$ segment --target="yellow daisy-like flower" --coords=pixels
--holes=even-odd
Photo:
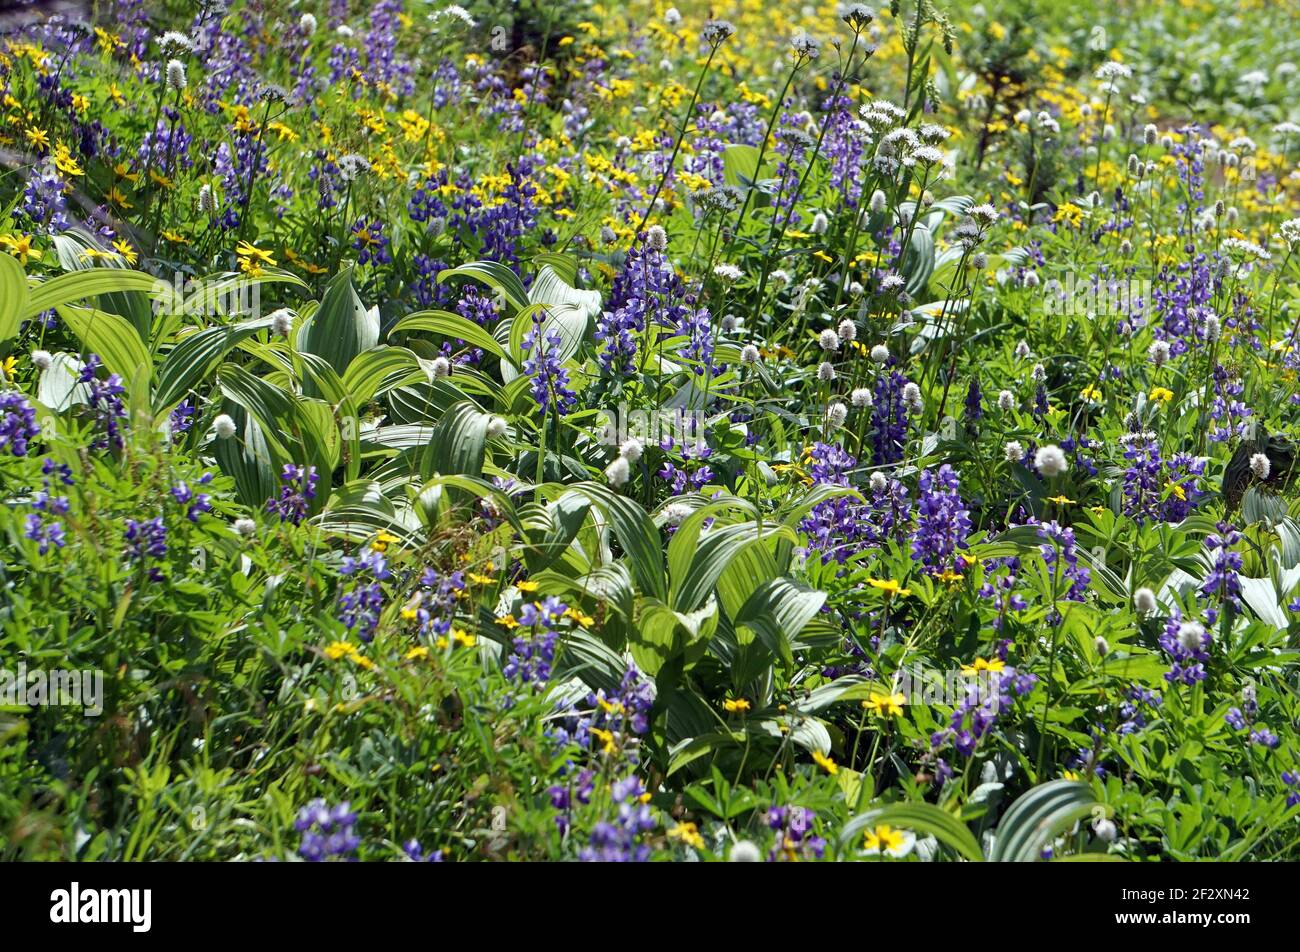
[[[591,727],[588,732],[602,743],[602,752],[607,753],[615,753],[616,747],[613,733],[607,730]]]
[[[896,829],[886,824],[881,824],[865,832],[864,839],[864,845],[867,852],[874,854],[885,853],[891,856],[897,857],[906,856],[916,841],[914,835],[907,831]]]
[[[1173,399],[1174,393],[1169,389],[1162,387],[1155,387],[1150,392],[1149,399],[1154,402],[1168,403]]]
[[[748,700],[743,698],[737,699],[728,699],[723,702],[723,706],[726,711],[730,713],[746,712],[750,710],[752,706]]]
[[[885,693],[873,691],[868,699],[862,702],[863,707],[880,716],[901,716],[903,712],[903,706],[906,702],[906,696],[900,692]]]
[[[1048,497],[1047,501],[1061,505],[1071,505],[1076,503],[1076,501],[1068,498],[1064,494],[1053,497]]]
[[[412,648],[405,654],[404,658],[408,661],[419,660],[427,658],[429,654],[429,650],[427,646],[421,645]]]
[[[476,644],[476,640],[474,636],[466,632],[462,629],[457,628],[453,630],[452,634],[455,641],[463,647],[472,647]]]
[[[1005,664],[1002,660],[995,658],[989,659],[977,658],[973,665],[963,665],[961,670],[963,674],[969,676],[978,674],[985,671],[992,673],[998,673],[1005,669]]]
[[[703,849],[705,844],[703,837],[701,836],[695,823],[691,822],[680,822],[666,832],[669,840],[675,840],[697,849]]]
[[[817,751],[812,751],[812,759],[830,774],[835,775],[838,771],[838,765],[830,758]]]
[[[133,265],[137,263],[138,259],[137,253],[125,239],[118,239],[113,242],[113,246],[121,255],[128,264]]]
[[[25,265],[30,260],[40,261],[43,256],[42,252],[32,246],[33,237],[25,235],[0,235],[0,242],[10,254],[18,259],[19,263]]]
[[[1097,387],[1090,385],[1084,388],[1080,394],[1083,399],[1093,401],[1100,401],[1102,398],[1102,393]]]
[[[389,546],[393,543],[399,541],[397,537],[381,529],[371,543],[372,550],[378,552],[386,552]]]
[[[15,356],[11,355],[0,361],[0,377],[6,380],[13,380],[17,365],[17,360]]]
[[[264,265],[275,265],[276,261],[271,252],[260,249],[246,241],[242,241],[237,244],[236,252],[241,270],[251,275],[261,274]]]
[[[343,657],[354,653],[356,649],[351,645],[345,642],[340,641],[336,641],[327,646],[324,650],[325,656],[331,660],[337,660]]]
[[[540,586],[536,581],[524,580],[516,583],[516,587],[519,591],[527,593],[536,592]]]
[[[497,623],[508,630],[511,630],[520,626],[519,624],[512,614],[508,614],[503,616],[500,616],[495,619]]]
[[[867,583],[872,587],[885,593],[886,597],[901,596],[907,596],[911,594],[910,589],[905,588],[897,581],[892,579],[884,580],[870,578]]]

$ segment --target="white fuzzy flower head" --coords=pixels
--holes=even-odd
[[[1005,460],[1009,463],[1018,463],[1022,461],[1025,453],[1023,446],[1019,441],[1012,440],[1006,443],[1003,450]]]
[[[31,362],[36,369],[41,371],[48,370],[52,363],[52,356],[48,351],[42,350],[34,350],[31,355]]]
[[[451,372],[451,365],[448,359],[440,356],[433,360],[430,368],[433,379],[442,379],[450,376]]]
[[[630,466],[626,457],[619,456],[604,470],[608,483],[613,487],[620,487],[626,484],[630,476]]]
[[[1279,227],[1279,236],[1289,249],[1294,250],[1300,248],[1300,218],[1294,218],[1283,222]]]
[[[269,316],[270,325],[273,334],[282,337],[287,337],[292,329],[294,316],[290,310],[281,308],[275,311]]]
[[[1153,590],[1147,587],[1141,587],[1136,590],[1134,594],[1134,605],[1137,612],[1141,615],[1149,615],[1155,612],[1157,608],[1157,603],[1155,594]]]
[[[757,364],[760,359],[760,354],[758,348],[751,344],[746,344],[741,351],[740,358],[742,363],[750,365]]]
[[[1194,621],[1181,624],[1177,633],[1177,638],[1180,645],[1189,653],[1198,651],[1202,648],[1206,632],[1205,628],[1200,624]]]
[[[882,492],[887,488],[888,482],[887,478],[883,473],[876,471],[871,474],[870,479],[870,487],[874,493],[878,493]]]
[[[735,314],[727,314],[720,320],[720,328],[722,332],[728,334],[733,333],[741,326],[741,321]]]
[[[176,31],[167,31],[158,37],[158,43],[161,50],[165,53],[193,52],[194,44],[187,35]]]
[[[1118,833],[1117,828],[1114,822],[1108,818],[1102,817],[1097,820],[1093,825],[1093,831],[1098,839],[1106,843],[1112,843],[1116,840]]]
[[[720,263],[714,267],[714,275],[723,283],[727,285],[732,285],[743,278],[744,272],[738,266],[728,263]]]
[[[1031,371],[1031,377],[1035,382],[1040,383],[1045,382],[1046,378],[1046,369],[1042,363],[1036,363]]]
[[[166,64],[165,75],[165,82],[168,90],[174,92],[183,92],[187,87],[187,78],[184,64],[178,59],[172,59]]]
[[[836,427],[842,426],[846,421],[848,413],[848,408],[843,402],[834,402],[829,405],[826,412],[827,421],[831,426]]]
[[[486,428],[486,434],[488,438],[494,439],[505,435],[507,431],[508,427],[507,421],[502,417],[494,415],[490,418]]]
[[[1166,341],[1154,341],[1148,349],[1148,356],[1152,363],[1157,367],[1161,367],[1169,360],[1171,353],[1171,345]]]
[[[850,399],[851,404],[856,408],[867,408],[873,406],[873,398],[871,390],[865,387],[856,388],[851,392]]]
[[[749,840],[738,840],[731,848],[728,855],[729,862],[756,863],[761,861],[761,854],[757,845]]]
[[[236,424],[232,417],[226,414],[219,414],[213,421],[214,432],[218,438],[227,439],[235,435],[236,431]]]
[[[640,460],[644,451],[644,447],[641,441],[634,438],[630,438],[624,441],[620,447],[620,455],[630,463],[634,464]]]
[[[769,284],[777,291],[781,290],[789,286],[793,280],[789,273],[782,269],[775,269],[769,273]]]
[[[725,20],[709,20],[701,30],[701,39],[710,46],[717,46],[736,33],[734,25]]]
[[[1038,448],[1034,458],[1035,468],[1044,476],[1050,478],[1060,475],[1067,470],[1068,465],[1064,451],[1058,445],[1050,444]]]
[[[308,12],[303,14],[299,19],[298,27],[305,35],[312,35],[317,28],[318,24],[317,18],[312,14]]]
[[[834,367],[828,360],[820,364],[817,371],[818,381],[825,382],[833,382],[836,378],[836,373]]]
[[[1022,340],[1017,343],[1015,350],[1015,356],[1019,359],[1025,359],[1031,356],[1032,352],[1030,347],[1026,341]]]
[[[1151,146],[1155,145],[1159,132],[1158,128],[1153,124],[1148,124],[1144,126],[1143,137],[1144,142],[1147,146]]]
[[[1271,467],[1269,458],[1264,453],[1256,453],[1251,456],[1249,461],[1250,469],[1255,478],[1262,481],[1267,480],[1269,476]]]
[[[837,332],[839,339],[846,344],[857,339],[857,328],[855,323],[850,319],[846,318],[838,325]]]
[[[235,520],[232,527],[236,533],[243,537],[250,537],[256,532],[257,526],[253,519],[244,517]]]
[[[887,207],[887,198],[883,190],[877,189],[872,194],[869,205],[871,213],[876,215],[883,214]]]
[[[674,526],[679,525],[692,513],[690,507],[682,503],[672,503],[665,507],[663,513],[665,524]]]
[[[682,21],[682,14],[674,7],[670,7],[665,11],[663,19],[666,25],[675,29]]]
[[[909,411],[915,413],[920,413],[924,408],[924,401],[919,386],[913,382],[909,382],[903,387],[902,398],[904,403]]]
[[[870,349],[870,359],[877,364],[885,364],[889,359],[890,355],[887,347],[882,344],[877,344]]]
[[[198,210],[201,214],[210,216],[215,214],[217,210],[216,199],[212,187],[208,183],[201,186],[198,194],[197,203]]]
[[[810,226],[810,232],[815,235],[823,235],[828,231],[829,223],[827,216],[823,213],[819,212],[815,214]]]
[[[1095,638],[1094,647],[1098,654],[1100,656],[1104,657],[1109,653],[1110,649],[1108,642],[1104,637],[1099,635]]]
[[[828,328],[822,331],[819,336],[819,345],[823,351],[830,353],[838,350],[840,342],[840,338],[834,330]]]
[[[1015,404],[1015,398],[1013,393],[1008,390],[1001,390],[998,396],[997,404],[1000,410],[1004,412],[1012,410]]]
[[[653,225],[646,232],[645,244],[648,250],[658,252],[663,252],[667,246],[667,236],[665,231],[660,225]]]

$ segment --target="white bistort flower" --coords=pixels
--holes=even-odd
[[[1064,452],[1058,445],[1049,444],[1039,448],[1034,457],[1035,468],[1044,476],[1050,478],[1064,473],[1069,466]]]
[[[237,428],[235,422],[232,417],[226,414],[219,414],[213,421],[214,432],[218,438],[227,439],[235,435]]]

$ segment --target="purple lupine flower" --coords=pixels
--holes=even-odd
[[[926,567],[930,573],[957,572],[965,566],[956,559],[957,550],[966,548],[966,538],[972,526],[967,508],[959,493],[960,483],[956,472],[947,464],[943,464],[936,473],[927,470],[922,473],[919,482],[920,492],[916,508],[916,527],[911,550],[912,558]]]
[[[776,833],[774,845],[768,856],[768,861],[794,861],[807,858],[823,858],[826,844],[824,838],[813,835],[816,813],[811,809],[795,806],[774,806],[768,809],[765,818],[768,828]]]
[[[1195,621],[1184,622],[1181,613],[1175,608],[1159,637],[1160,646],[1171,658],[1171,669],[1164,675],[1166,682],[1192,685],[1204,680],[1207,676],[1205,666],[1210,660],[1209,650],[1213,642],[1212,637],[1201,624]]]
[[[197,523],[199,514],[211,512],[210,495],[205,493],[196,493],[185,481],[181,481],[171,488],[170,493],[175,502],[186,507],[186,518],[193,523]],[[205,485],[212,480],[211,474],[205,474],[200,480],[200,485]]]
[[[1083,601],[1091,576],[1089,569],[1079,565],[1076,540],[1073,528],[1061,527],[1056,521],[1040,524],[1037,535],[1045,541],[1040,546],[1040,554],[1052,573],[1055,582],[1067,582],[1070,586],[1061,596],[1068,600]]]
[[[639,778],[633,775],[617,781],[611,786],[611,798],[617,809],[613,819],[599,821],[592,829],[588,845],[580,851],[579,857],[582,862],[644,862],[650,860],[651,848],[642,841],[643,834],[652,831],[656,825],[652,812],[644,800],[645,790]]]
[[[521,609],[518,620],[520,634],[512,641],[512,650],[503,667],[503,673],[508,679],[517,681],[523,685],[541,686],[549,681],[559,636],[556,629],[568,607],[552,595],[541,602],[526,602]]]
[[[384,603],[384,597],[381,583],[391,577],[385,556],[381,553],[372,549],[364,552],[360,558],[345,557],[340,568],[340,575],[357,577],[349,588],[339,598],[338,617],[349,631],[355,632],[361,641],[367,643],[373,639]]]
[[[121,421],[127,418],[126,407],[121,398],[126,391],[119,374],[111,374],[104,380],[98,379],[97,372],[103,365],[98,355],[91,353],[80,371],[79,383],[90,385],[89,404],[94,409],[98,426],[103,428],[105,434],[92,444],[95,448],[122,448],[125,444]]]
[[[1211,570],[1201,588],[1202,594],[1211,599],[1217,598],[1222,604],[1240,610],[1241,589],[1238,574],[1243,565],[1242,554],[1231,551],[1231,547],[1240,541],[1241,536],[1229,523],[1220,521],[1217,525],[1218,532],[1206,536],[1206,546],[1211,554]]]
[[[544,414],[553,401],[559,414],[568,413],[577,403],[576,394],[569,387],[569,375],[558,357],[563,341],[559,333],[553,330],[545,334],[543,341],[542,327],[543,315],[540,311],[534,318],[534,326],[523,338],[522,345],[524,352],[532,354],[523,363],[523,371],[532,377],[532,393]]]
[[[345,861],[354,860],[360,840],[353,830],[357,818],[347,801],[330,808],[324,799],[315,799],[301,809],[294,823],[294,829],[302,835],[298,852],[303,859],[312,862],[319,862],[332,860]]]
[[[0,452],[8,451],[14,456],[26,456],[29,442],[41,432],[36,417],[36,411],[23,395],[17,391],[0,392]]]
[[[160,567],[148,563],[163,559],[168,551],[166,527],[162,516],[147,520],[138,521],[130,518],[126,523],[125,541],[127,542],[126,556],[129,561],[144,566],[148,566],[148,576],[153,582],[162,581],[164,577]]]
[[[285,464],[281,474],[281,479],[284,484],[279,499],[268,499],[266,506],[267,512],[278,515],[282,521],[299,525],[306,516],[310,507],[310,502],[316,495],[315,488],[318,478],[315,466],[308,466]]]
[[[872,430],[873,463],[878,466],[894,464],[902,460],[908,427],[908,413],[902,393],[909,380],[894,367],[898,360],[891,356],[889,363],[876,378],[873,395]]]
[[[25,537],[38,543],[38,552],[42,555],[46,555],[51,547],[63,548],[66,540],[62,524],[58,522],[46,522],[39,513],[30,513],[26,519],[24,533]]]

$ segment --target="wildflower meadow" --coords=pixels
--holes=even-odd
[[[1260,0],[878,0],[882,5],[638,0],[104,0],[3,5],[0,40],[0,859],[70,861],[854,861],[887,862],[1300,860],[1300,190],[1300,36],[1293,4]]]

